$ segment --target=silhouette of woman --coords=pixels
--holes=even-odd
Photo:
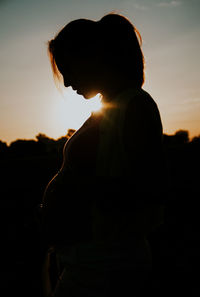
[[[78,19],[67,24],[48,45],[48,49],[54,76],[57,80],[62,76],[65,87],[70,86],[86,99],[90,99],[97,94],[101,94],[103,107],[99,112],[95,112],[71,138],[66,142],[62,166],[60,170],[47,186],[44,195],[42,203],[43,218],[42,223],[43,233],[49,246],[53,248],[63,268],[62,273],[55,289],[55,296],[111,296],[140,293],[152,267],[151,253],[147,238],[149,233],[163,222],[163,178],[162,125],[159,112],[156,104],[150,95],[141,88],[144,82],[144,59],[140,44],[142,40],[140,34],[127,18],[116,14],[109,14],[97,21],[85,19]],[[53,292],[54,286],[46,273],[46,295]],[[44,265],[48,271],[49,262]],[[113,280],[117,283],[112,285]]]

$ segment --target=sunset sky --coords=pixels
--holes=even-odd
[[[171,134],[180,129],[188,130],[190,137],[200,135],[200,4],[200,0],[96,0],[0,0],[0,139],[8,143],[17,139],[34,139],[38,133],[43,133],[50,137],[57,138],[66,134],[68,128],[78,128],[88,117],[92,108],[92,101],[86,101],[70,88],[63,94],[56,88],[47,54],[47,41],[53,37],[66,23],[78,18],[86,18],[98,20],[104,15],[114,11],[127,17],[139,30],[143,39],[142,47],[146,62],[146,80],[143,88],[151,94],[159,108],[163,124],[164,133]]]

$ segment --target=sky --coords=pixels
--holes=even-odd
[[[153,98],[157,104],[160,111],[164,133],[173,134],[178,130],[188,130],[190,138],[200,135],[200,20],[199,16],[200,10],[200,0],[79,0],[0,0],[0,139],[8,144],[17,139],[34,139],[40,132],[56,139],[66,134],[69,128],[78,129],[89,116],[91,111],[95,106],[95,100],[84,100],[82,96],[78,95],[70,88],[62,92],[58,90],[54,82],[47,51],[47,41],[53,38],[61,28],[74,19],[83,18],[98,20],[107,13],[114,12],[119,13],[127,17],[139,30],[143,40],[142,48],[145,59],[145,83],[143,87]]]

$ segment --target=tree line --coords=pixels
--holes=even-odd
[[[72,129],[68,129],[67,134],[57,139],[50,138],[46,134],[40,133],[34,137],[37,139],[18,139],[10,143],[8,146],[7,143],[0,140],[0,157],[11,156],[15,157],[16,156],[25,156],[30,155],[34,156],[46,154],[57,154],[61,153],[62,155],[62,150],[64,145],[69,138],[73,135],[76,130]],[[186,130],[179,130],[172,135],[164,134],[164,147],[168,148],[171,147],[177,147],[185,145],[199,146],[200,142],[200,135],[196,136],[189,140],[189,132]]]
[[[62,152],[63,147],[67,140],[72,136],[75,131],[74,129],[68,129],[67,134],[57,139],[54,139],[49,137],[45,134],[43,133],[39,133],[35,138],[37,139],[18,139],[10,143],[10,145],[7,145],[7,143],[0,140],[0,157],[10,156],[12,157],[33,156],[37,156],[45,154],[56,154]]]

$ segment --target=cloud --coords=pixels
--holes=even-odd
[[[161,2],[157,4],[157,6],[162,7],[176,7],[181,5],[183,3],[179,0],[173,0],[175,1],[166,2],[168,1]]]

